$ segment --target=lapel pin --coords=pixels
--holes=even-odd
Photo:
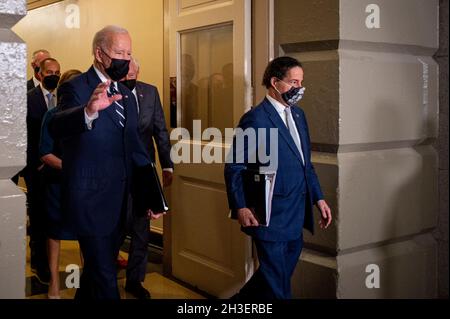
[[[128,95],[123,96],[125,97],[126,100],[128,97]]]

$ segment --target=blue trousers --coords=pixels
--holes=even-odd
[[[238,299],[292,299],[291,286],[291,278],[299,259],[303,245],[303,237],[299,239],[291,241],[279,241],[273,242],[254,239],[258,255],[259,267],[250,280],[246,283],[237,296]]]

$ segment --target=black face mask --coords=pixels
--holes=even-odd
[[[125,85],[130,91],[133,91],[136,86],[137,80],[135,79],[132,79],[128,80],[124,80],[120,82]]]
[[[130,60],[112,58],[103,51],[104,54],[110,58],[111,62],[110,66],[107,68],[105,68],[105,71],[110,78],[114,81],[119,81],[125,77],[128,73],[129,69]]]
[[[305,87],[296,87],[292,86],[287,92],[281,93],[277,90],[277,91],[281,96],[283,100],[287,105],[292,106],[296,105],[303,97],[305,91]],[[281,80],[279,80],[285,83],[287,83]]]
[[[56,88],[60,79],[60,76],[56,75],[50,75],[44,77],[42,82],[44,86],[47,90],[52,91]]]
[[[34,67],[34,73],[37,74],[39,73],[40,69],[40,68],[41,67],[38,66]]]

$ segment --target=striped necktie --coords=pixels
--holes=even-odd
[[[118,117],[119,124],[123,127],[125,126],[125,112],[124,107],[118,102],[120,101],[115,101],[114,103],[115,111]],[[118,90],[116,88],[114,84],[114,82],[111,82],[109,89],[110,95],[115,96],[113,95],[120,94]]]

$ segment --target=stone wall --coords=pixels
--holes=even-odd
[[[25,298],[25,269],[26,247],[26,219],[25,196],[10,179],[14,175],[25,165],[26,138],[26,128],[25,124],[26,108],[26,45],[9,29],[26,14],[26,0],[1,0],[0,5],[0,135],[0,284],[0,298]]]
[[[313,159],[327,200],[330,204],[335,216],[333,226],[325,232],[318,228],[315,236],[305,235],[306,247],[293,278],[295,297],[332,298],[433,298],[437,296],[438,245],[432,234],[436,228],[439,209],[439,170],[438,155],[433,145],[438,136],[439,75],[438,66],[433,57],[438,48],[438,0],[365,0],[299,1],[277,0],[275,4],[275,43],[279,55],[286,54],[297,58],[304,63],[306,94],[301,106],[307,115],[314,151]],[[380,20],[379,28],[371,28],[370,16],[374,17],[373,4],[377,4]],[[370,282],[378,272],[379,288],[370,288]]]

